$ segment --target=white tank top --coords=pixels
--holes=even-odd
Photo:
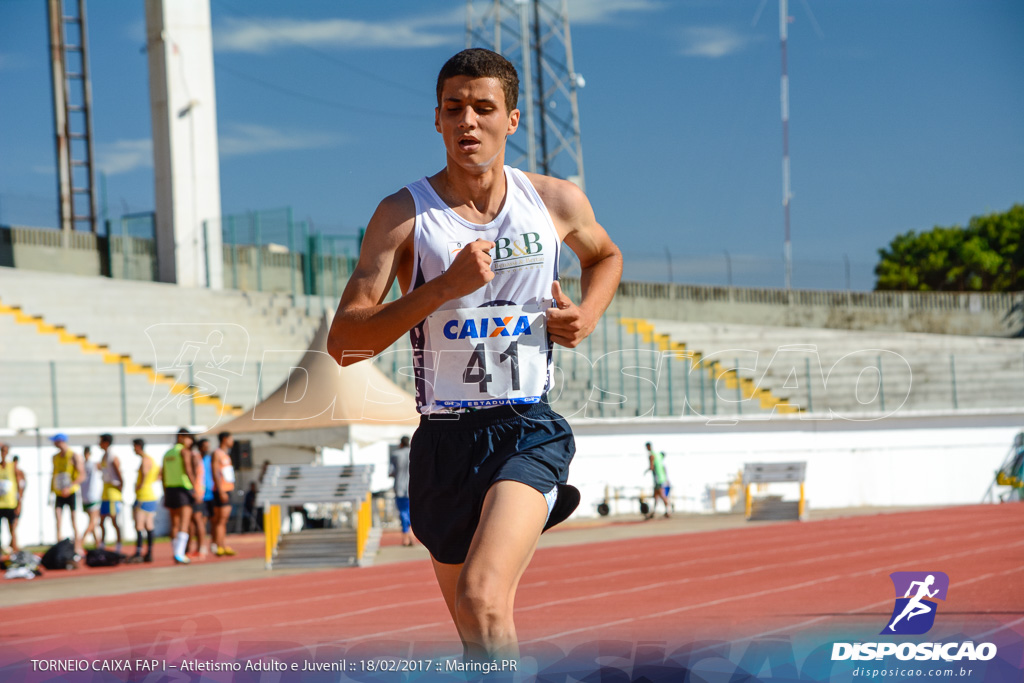
[[[407,186],[415,202],[414,263],[410,291],[443,274],[462,247],[480,238],[496,242],[492,255],[493,280],[469,295],[446,302],[439,310],[411,330],[418,410],[423,414],[440,410],[538,402],[551,385],[551,353],[545,326],[544,311],[552,305],[552,282],[557,279],[560,240],[547,209],[529,179],[520,170],[505,166],[506,198],[497,216],[489,224],[475,224],[461,217],[441,200],[425,177]]]
[[[95,503],[101,500],[103,488],[103,477],[101,472],[95,461],[91,459],[84,462],[85,473],[81,488],[83,501],[87,503]]]

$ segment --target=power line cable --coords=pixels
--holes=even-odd
[[[270,90],[302,100],[334,108],[363,114],[409,120],[423,120],[423,116],[362,108],[354,106],[335,100],[327,99],[288,88],[245,73],[218,62],[216,69],[221,70],[243,80],[255,83]]]
[[[379,84],[385,85],[422,96],[424,94],[422,90],[387,78],[335,57],[327,53],[297,41],[274,28],[273,24],[261,20],[237,9],[222,0],[216,0],[218,4],[237,16],[258,22],[267,30],[278,35],[284,40],[327,61],[347,69],[366,78],[370,79]]]

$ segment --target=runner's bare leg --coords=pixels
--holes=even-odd
[[[513,620],[513,611],[516,588],[534,553],[547,516],[547,504],[542,494],[528,485],[514,481],[499,481],[490,488],[485,498],[480,520],[457,584],[455,607],[458,628],[468,657],[517,658],[519,653],[517,637]]]

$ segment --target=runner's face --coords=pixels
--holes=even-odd
[[[468,170],[487,170],[498,160],[504,149],[505,139],[517,129],[520,114],[518,109],[508,112],[500,82],[497,78],[477,78],[466,76],[456,76],[446,80],[443,86],[440,106],[435,111],[435,128],[442,134],[449,161]]]

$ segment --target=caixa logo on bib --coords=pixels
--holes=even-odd
[[[938,607],[936,599],[945,601],[949,585],[949,578],[944,572],[895,572],[890,575],[896,594],[896,602],[887,626],[880,633],[884,635],[892,634],[915,635],[927,633],[933,627]]]
[[[517,337],[522,334],[531,335],[529,317],[525,315],[515,316],[470,318],[461,322],[456,319],[450,320],[444,324],[442,330],[445,337],[450,340],[465,339],[477,339],[491,337]],[[513,319],[517,320],[513,325]]]

